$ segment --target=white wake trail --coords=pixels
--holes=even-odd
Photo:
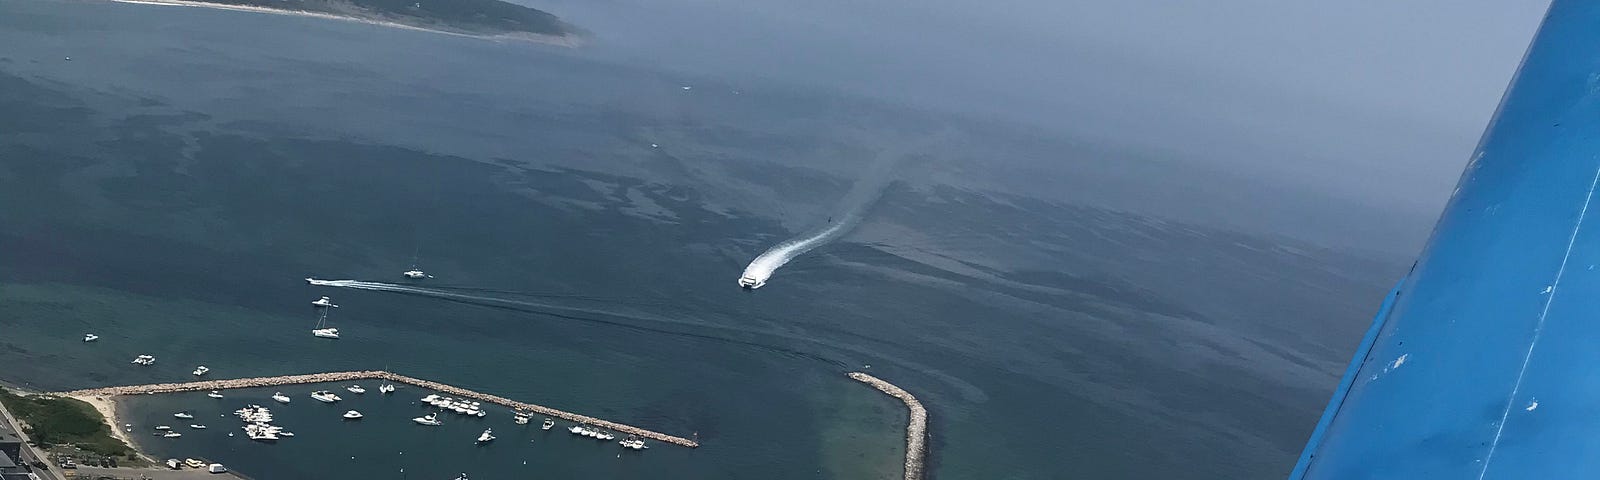
[[[805,233],[779,243],[755,258],[745,269],[740,280],[741,287],[751,280],[757,288],[765,283],[776,270],[795,258],[811,250],[831,242],[848,233],[863,220],[866,214],[882,195],[893,178],[891,173],[900,156],[885,154],[873,165],[866,176],[857,182],[841,201],[842,213],[837,220],[830,218],[829,223],[822,228]]]

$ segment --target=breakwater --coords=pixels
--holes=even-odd
[[[523,411],[601,427],[615,431],[691,448],[700,446],[696,440],[666,434],[628,425],[530,403],[526,403],[437,382],[401,375],[386,371],[371,370],[231,379],[222,379],[187,382],[105,387],[62,392],[58,394],[70,396],[103,397],[123,395],[136,395],[265,387],[298,384],[344,382],[358,380],[382,380],[434,390],[444,394],[496,404]]]
[[[919,480],[923,478],[927,435],[927,411],[917,399],[908,392],[882,379],[860,372],[853,372],[848,374],[851,378],[871,386],[891,396],[898,398],[907,406],[909,413],[906,435],[906,453],[904,471],[904,480]]]

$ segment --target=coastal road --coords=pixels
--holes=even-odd
[[[24,440],[24,444],[21,454],[21,458],[13,460],[20,465],[31,465],[36,459],[50,467],[43,469],[34,469],[34,473],[44,480],[63,480],[67,477],[50,462],[46,458],[43,454],[27,443],[28,439],[22,432],[17,421],[4,406],[0,403],[0,432],[13,433]]]

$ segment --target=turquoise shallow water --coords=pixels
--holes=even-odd
[[[370,418],[348,424],[304,396],[313,386],[283,389],[297,398],[279,417],[300,437],[269,446],[224,436],[238,424],[215,415],[265,400],[270,391],[232,392],[220,403],[195,393],[127,399],[131,424],[169,423],[173,410],[192,409],[227,426],[169,441],[144,434],[139,443],[157,456],[204,456],[259,478],[486,478],[893,478],[899,473],[905,412],[898,403],[843,376],[862,367],[919,395],[932,413],[932,476],[939,478],[1269,478],[1286,471],[1345,359],[1339,339],[1353,336],[1387,280],[1383,264],[1364,257],[1103,209],[924,181],[893,182],[856,232],[793,261],[754,294],[733,286],[742,267],[768,246],[825,219],[872,148],[851,142],[946,126],[993,131],[837,95],[744,85],[737,96],[710,80],[590,58],[586,52],[466,39],[314,19],[92,2],[22,0],[0,3],[0,261],[0,378],[44,390],[184,380],[198,363],[220,378],[379,368],[703,440],[698,450],[661,446],[637,455],[568,436],[521,431],[503,413],[480,422],[506,434],[492,446],[472,446],[479,420],[426,431],[409,424],[418,390],[349,400]],[[422,283],[480,299],[312,287],[303,277],[397,282],[413,260],[438,277]],[[313,339],[311,299],[334,296],[340,341]],[[969,148],[1019,148],[973,134]],[[150,369],[126,363],[140,353],[159,357]]]

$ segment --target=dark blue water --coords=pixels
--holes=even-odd
[[[980,123],[778,84],[739,84],[594,58],[582,50],[478,40],[307,18],[109,3],[14,0],[0,3],[0,341],[0,378],[45,390],[187,379],[194,365],[206,364],[218,378],[380,368],[680,435],[699,434],[700,450],[659,445],[643,454],[514,426],[505,413],[428,430],[410,424],[420,390],[354,399],[336,409],[310,402],[301,386],[279,418],[300,436],[268,446],[226,436],[238,423],[216,415],[266,400],[271,391],[232,392],[221,402],[193,394],[133,398],[123,404],[132,424],[172,423],[171,412],[191,408],[219,425],[170,442],[141,432],[140,444],[157,457],[206,457],[259,478],[403,478],[473,477],[890,478],[899,474],[905,413],[898,403],[843,376],[864,367],[922,397],[933,417],[932,476],[939,478],[1272,478],[1287,470],[1393,266],[1364,256],[962,184],[946,170],[955,159],[924,151],[888,189],[855,232],[793,261],[754,294],[733,285],[746,262],[774,243],[826,220],[865,163],[890,142],[966,128],[962,152],[1024,148]],[[437,277],[423,284],[505,302],[307,286],[304,276],[396,282],[413,260]],[[313,339],[311,299],[334,296],[340,341]],[[471,445],[483,425],[504,434],[491,446]],[[336,418],[348,406],[369,415],[359,423]],[[138,353],[158,356],[154,368],[127,364]]]

